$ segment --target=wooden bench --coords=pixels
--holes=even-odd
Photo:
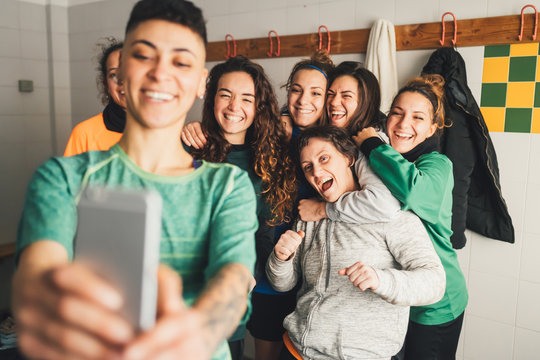
[[[16,247],[15,242],[11,242],[13,243],[0,244],[0,259],[14,255]]]

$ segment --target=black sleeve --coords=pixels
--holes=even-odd
[[[270,226],[266,223],[267,219],[263,217],[259,216],[258,219],[259,223],[259,227],[255,234],[256,255],[257,255],[256,263],[255,268],[255,277],[256,279],[261,275],[265,273],[265,267],[268,257],[273,250],[274,246],[274,227]]]
[[[369,138],[364,141],[360,147],[360,149],[369,160],[369,156],[372,150],[381,145],[386,144],[378,137],[373,136]]]

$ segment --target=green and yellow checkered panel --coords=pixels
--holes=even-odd
[[[525,44],[485,46],[481,100],[480,104],[481,110],[487,124],[489,131],[500,132],[540,133],[540,49],[538,43],[529,43]]]

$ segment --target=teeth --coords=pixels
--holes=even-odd
[[[161,101],[168,101],[173,99],[174,97],[173,95],[166,93],[159,92],[153,91],[145,91],[146,96],[150,97],[152,100]]]
[[[345,115],[345,112],[341,111],[334,111],[330,114],[335,115],[339,115],[337,116],[341,115]]]
[[[410,138],[412,138],[412,135],[401,133],[396,132],[395,134],[399,137]]]
[[[238,122],[242,120],[243,119],[242,116],[227,114],[224,115],[225,119],[226,119],[232,122]]]
[[[309,114],[313,112],[313,110],[310,110],[298,109],[299,113],[304,114]]]
[[[325,179],[321,179],[318,183],[317,185],[320,186],[327,182],[332,180],[332,178],[323,178]]]

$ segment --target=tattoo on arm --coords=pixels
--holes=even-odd
[[[247,297],[252,276],[247,268],[240,264],[228,264],[212,277],[205,289],[196,302],[194,308],[200,311],[204,318],[205,336],[209,346],[216,346],[221,341],[231,335],[236,328],[246,309],[247,305]]]

